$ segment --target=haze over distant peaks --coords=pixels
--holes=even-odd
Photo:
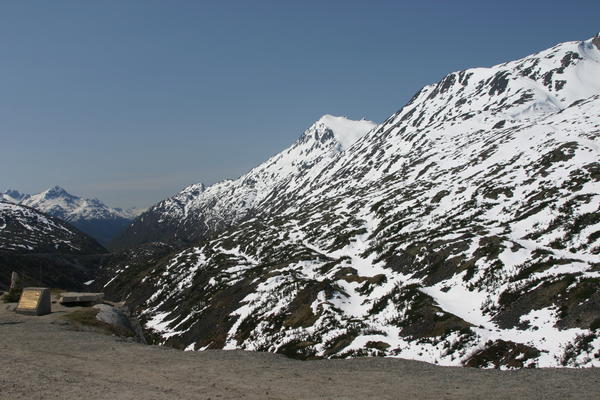
[[[126,210],[108,207],[98,199],[86,199],[71,194],[58,185],[34,195],[20,193],[15,190],[8,190],[0,195],[0,199],[12,203],[25,205],[52,216],[62,219],[105,244],[116,234],[123,230],[133,218],[139,214],[139,210]]]

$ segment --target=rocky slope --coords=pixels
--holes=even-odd
[[[21,275],[26,284],[41,284],[54,287],[71,288],[81,287],[83,283],[92,277],[93,266],[98,266],[99,260],[91,261],[96,255],[106,253],[105,249],[93,239],[61,220],[47,215],[29,207],[0,201],[0,287],[5,288],[9,285],[11,271],[17,271]]]
[[[120,235],[111,242],[111,248],[128,248],[155,241],[166,242],[179,246],[188,245],[235,224],[253,214],[268,197],[273,195],[275,187],[285,185],[289,180],[315,169],[315,165],[323,165],[330,161],[358,138],[375,126],[374,122],[363,120],[355,121],[342,117],[325,115],[304,132],[296,143],[281,152],[237,179],[224,181],[208,187],[201,183],[189,186],[176,195],[157,204],[141,215]]]
[[[439,364],[505,368],[567,366],[600,366],[600,93],[600,37],[580,42],[568,42],[513,62],[451,73],[438,83],[423,88],[405,107],[354,142],[271,185],[251,214],[219,235],[173,255],[144,264],[118,263],[105,289],[116,287],[140,316],[150,337],[157,343],[193,350],[216,348],[273,351],[301,358],[377,355],[416,359]]]
[[[108,243],[113,237],[125,229],[136,215],[135,210],[126,210],[108,207],[98,199],[86,199],[72,195],[58,185],[35,195],[23,194],[13,189],[0,194],[2,200],[31,207],[67,222],[104,244]]]
[[[78,231],[68,224],[57,218],[46,215],[30,207],[0,201],[0,250],[22,253],[39,253],[58,252],[74,254],[87,254],[95,252],[103,252],[104,250],[96,241]]]

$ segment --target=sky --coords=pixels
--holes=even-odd
[[[116,1],[17,1],[0,1],[0,190],[14,189],[33,194],[58,184],[76,196],[95,197],[114,207],[147,207],[196,182],[213,183],[223,179],[237,177],[293,143],[323,113],[381,122],[404,105],[422,86],[436,82],[450,72],[477,66],[489,66],[522,57],[564,41],[585,40],[600,31],[600,1],[413,1],[225,1]]]

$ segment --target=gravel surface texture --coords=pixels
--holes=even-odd
[[[13,313],[14,305],[0,304],[0,400],[33,399],[138,399],[142,400],[165,399],[487,399],[600,399],[600,371],[596,369],[547,369],[508,371],[485,370],[436,366],[420,362],[395,359],[372,358],[345,360],[300,361],[273,354],[233,351],[184,352],[172,349],[139,344],[113,336],[102,335],[97,332],[77,329],[62,317],[73,310],[53,304],[53,313],[42,317],[25,316]]]

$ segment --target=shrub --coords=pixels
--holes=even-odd
[[[18,302],[20,298],[22,292],[22,288],[12,288],[8,290],[3,297],[3,302],[6,303],[11,303]]]

